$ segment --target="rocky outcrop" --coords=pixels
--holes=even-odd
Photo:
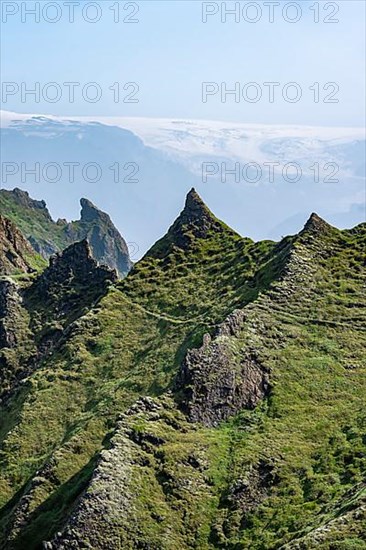
[[[251,467],[247,474],[236,480],[229,488],[226,496],[227,506],[232,509],[238,509],[243,513],[244,517],[253,510],[257,508],[268,496],[272,487],[276,483],[277,479],[272,466],[261,460],[257,465]]]
[[[305,225],[302,233],[306,232],[315,234],[324,233],[331,229],[335,230],[329,224],[315,213],[312,213]]]
[[[92,257],[87,240],[72,245],[63,252],[51,258],[49,267],[27,287],[22,289],[9,279],[0,280],[0,395],[3,400],[13,394],[19,383],[37,369],[44,358],[51,354],[57,347],[78,318],[91,309],[100,298],[105,295],[110,285],[118,280],[117,272],[105,266],[100,266]]]
[[[255,351],[247,349],[241,345],[238,337],[244,321],[244,312],[237,309],[218,329],[215,337],[212,341],[209,335],[205,335],[203,346],[199,349],[190,350],[185,357],[176,380],[175,388],[178,393],[180,405],[192,422],[199,422],[207,426],[214,426],[234,415],[242,409],[252,409],[269,393],[269,373],[261,364]]]
[[[20,287],[13,281],[9,278],[0,278],[0,402],[13,391],[19,382],[26,374],[28,365],[28,361],[34,350],[31,332],[29,329],[29,317],[27,312],[24,308],[22,295]]]
[[[113,224],[108,214],[104,213],[94,206],[92,202],[84,198],[80,201],[82,209],[80,221],[67,225],[64,230],[70,241],[86,239],[90,244],[92,255],[98,262],[116,270],[121,277],[125,276],[130,270],[132,266],[127,245],[125,241]]]
[[[100,266],[92,256],[89,243],[85,240],[72,245],[61,253],[51,257],[49,266],[30,287],[26,294],[27,302],[32,304],[36,309],[43,310],[45,304],[48,310],[47,316],[51,316],[53,320],[77,316],[83,308],[92,306],[95,301],[105,293],[110,283],[116,282],[118,278],[116,271],[104,266]]]
[[[0,275],[4,275],[11,274],[17,271],[28,273],[34,271],[30,264],[30,259],[34,256],[34,252],[29,244],[15,225],[8,219],[0,215]]]
[[[19,336],[12,321],[17,317],[21,301],[17,285],[10,279],[5,279],[0,280],[0,349],[5,348],[13,348],[17,345]]]
[[[185,254],[195,254],[197,245],[206,239],[225,239],[225,236],[240,240],[240,236],[234,231],[216,217],[205,204],[193,187],[186,197],[185,205],[182,211],[178,217],[165,235],[153,245],[151,249],[146,253],[144,260],[154,259],[163,260],[169,262],[171,257],[176,255],[179,250]],[[137,270],[140,265],[140,261]]]
[[[233,236],[238,235],[215,217],[197,193],[193,187],[187,195],[184,208],[174,223],[169,229],[166,235],[155,244],[147,254],[148,256],[159,257],[163,257],[167,255],[172,247],[178,247],[186,251],[197,239],[203,239],[207,238],[210,232],[222,233],[223,231],[231,233]]]

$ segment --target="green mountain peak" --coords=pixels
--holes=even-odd
[[[365,338],[365,224],[347,232],[335,229],[313,214],[302,232],[276,243],[242,238],[213,215],[193,189],[181,213],[166,234],[121,281],[93,261],[86,240],[57,255],[44,272],[17,285],[8,278],[0,283],[0,388],[3,392],[0,413],[0,546],[12,550],[80,548],[150,548],[155,550],[237,548],[245,550],[347,549],[363,548],[366,493]]]
[[[304,232],[321,233],[326,232],[333,229],[333,230],[336,228],[334,228],[319,216],[315,213],[312,213],[308,220],[307,221],[304,227]]]

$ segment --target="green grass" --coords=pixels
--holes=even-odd
[[[46,211],[42,209],[27,208],[21,205],[13,196],[10,192],[1,189],[0,194],[0,213],[15,223],[26,238],[33,237],[41,244],[48,243],[54,244],[58,250],[62,250],[70,243],[65,234],[62,225],[58,225],[51,219]]]
[[[131,433],[156,435],[164,439],[162,446],[132,447],[138,458],[127,492],[133,495],[133,514],[127,515],[123,535],[127,547],[138,543],[161,549],[185,548],[274,549],[301,538],[342,514],[342,506],[356,498],[351,491],[365,483],[365,327],[362,255],[365,239],[365,227],[343,232],[330,228],[315,236],[306,232],[298,237],[285,239],[279,246],[270,242],[256,243],[240,237],[214,218],[205,239],[197,238],[194,228],[182,227],[190,242],[182,251],[171,233],[154,247],[123,282],[119,283],[89,312],[78,318],[67,339],[53,356],[44,360],[13,400],[4,406],[0,416],[1,454],[0,496],[3,507],[1,527],[6,533],[16,516],[20,494],[28,494],[25,528],[14,531],[13,548],[37,548],[63,526],[67,513],[92,472],[91,462],[113,435],[117,418],[142,395],[151,395],[164,404],[165,418],[148,423],[143,415],[131,418]],[[220,427],[211,429],[189,424],[166,395],[187,349],[201,345],[203,333],[209,332],[236,307],[246,308],[247,314],[241,334],[232,341],[238,353],[254,348],[271,374],[271,395],[254,411],[244,411]],[[257,507],[245,513],[238,503],[229,498],[232,487],[263,463],[271,467],[275,481]],[[363,534],[356,521],[338,531],[349,548],[358,548]],[[34,475],[48,464],[50,471],[41,483],[34,483]],[[191,454],[204,464],[201,470],[186,465]],[[321,548],[332,548],[325,539]]]

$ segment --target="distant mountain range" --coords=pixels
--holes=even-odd
[[[118,229],[128,242],[132,242],[139,258],[162,235],[180,201],[181,195],[194,185],[221,217],[227,219],[238,232],[258,240],[265,238],[279,239],[283,234],[297,233],[311,212],[316,211],[340,228],[350,227],[365,220],[365,137],[362,129],[249,125],[203,121],[114,118],[67,118],[2,112],[2,187],[9,189],[20,187],[30,192],[32,196],[46,201],[54,218],[76,219],[76,205],[82,196],[88,197],[103,210],[109,212]],[[284,165],[296,162],[303,172],[300,181],[293,183],[283,177]],[[254,171],[242,173],[244,165],[254,162],[260,166],[263,174],[256,184]],[[235,170],[235,162],[241,171],[240,181],[235,182],[235,176],[228,173],[226,183],[220,181],[224,170]],[[202,182],[202,163],[211,163],[210,169],[216,173]],[[14,175],[4,176],[4,163],[15,163]],[[42,173],[37,183],[34,174],[25,171],[34,169],[36,163],[40,164]],[[43,169],[49,163],[57,163],[62,169],[59,174],[51,167],[45,176]],[[98,163],[101,174],[91,168],[83,174],[83,168],[90,163]],[[71,179],[69,163],[78,163]],[[273,169],[273,182],[268,180]]]
[[[104,245],[123,242],[108,217],[84,198],[80,222],[51,221],[44,202],[34,201],[23,191],[1,192],[0,231],[0,548],[5,550],[130,549],[171,550],[352,550],[364,548],[366,511],[366,368],[365,263],[366,223],[341,232],[313,212],[300,232],[279,241],[256,241],[240,235],[215,216],[194,189],[189,191],[182,212],[124,279],[104,263],[113,258]],[[28,243],[47,256],[52,246],[58,250],[47,263]],[[69,236],[82,240],[66,242]]]

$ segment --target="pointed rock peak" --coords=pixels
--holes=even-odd
[[[184,210],[183,212],[186,212],[192,215],[192,217],[198,217],[201,215],[210,213],[209,209],[194,188],[192,188],[187,195]]]
[[[89,222],[94,221],[98,219],[109,219],[108,215],[101,211],[89,200],[85,198],[80,199],[81,211],[81,222]]]
[[[202,238],[206,238],[210,229],[217,227],[222,229],[222,225],[211,212],[195,190],[193,187],[187,195],[184,208],[167,234],[173,234],[176,242],[180,247],[185,247],[187,243],[186,230],[190,231],[195,237]]]
[[[88,242],[85,238],[84,240],[74,243],[61,252],[50,258],[50,264],[56,264],[61,261],[70,261],[76,265],[80,263],[91,261],[95,265],[97,265],[97,261],[93,260],[91,250]]]
[[[206,208],[205,204],[199,195],[193,187],[189,192],[186,197],[186,201],[185,206],[187,208],[196,206],[196,207],[200,206]]]
[[[185,205],[183,210],[177,220],[177,223],[184,224],[207,225],[211,223],[217,222],[216,218],[211,212],[194,188],[192,188],[187,195]]]
[[[332,227],[325,221],[315,213],[312,213],[310,217],[306,223],[303,231],[305,232],[320,233],[328,230],[328,229]]]
[[[230,234],[234,238],[238,238],[238,234],[215,216],[205,204],[194,188],[192,188],[187,195],[184,208],[164,237],[163,237],[147,252],[146,256],[164,258],[176,247],[186,250],[195,244],[196,239],[216,238],[213,235],[223,233]]]
[[[116,269],[121,277],[125,277],[132,267],[132,262],[129,256],[129,252],[127,244],[113,223],[109,215],[98,209],[89,199],[83,198],[79,201],[82,206],[80,224],[77,235],[80,238],[86,238],[90,245],[93,256],[97,260],[102,264],[107,265],[112,269]]]

